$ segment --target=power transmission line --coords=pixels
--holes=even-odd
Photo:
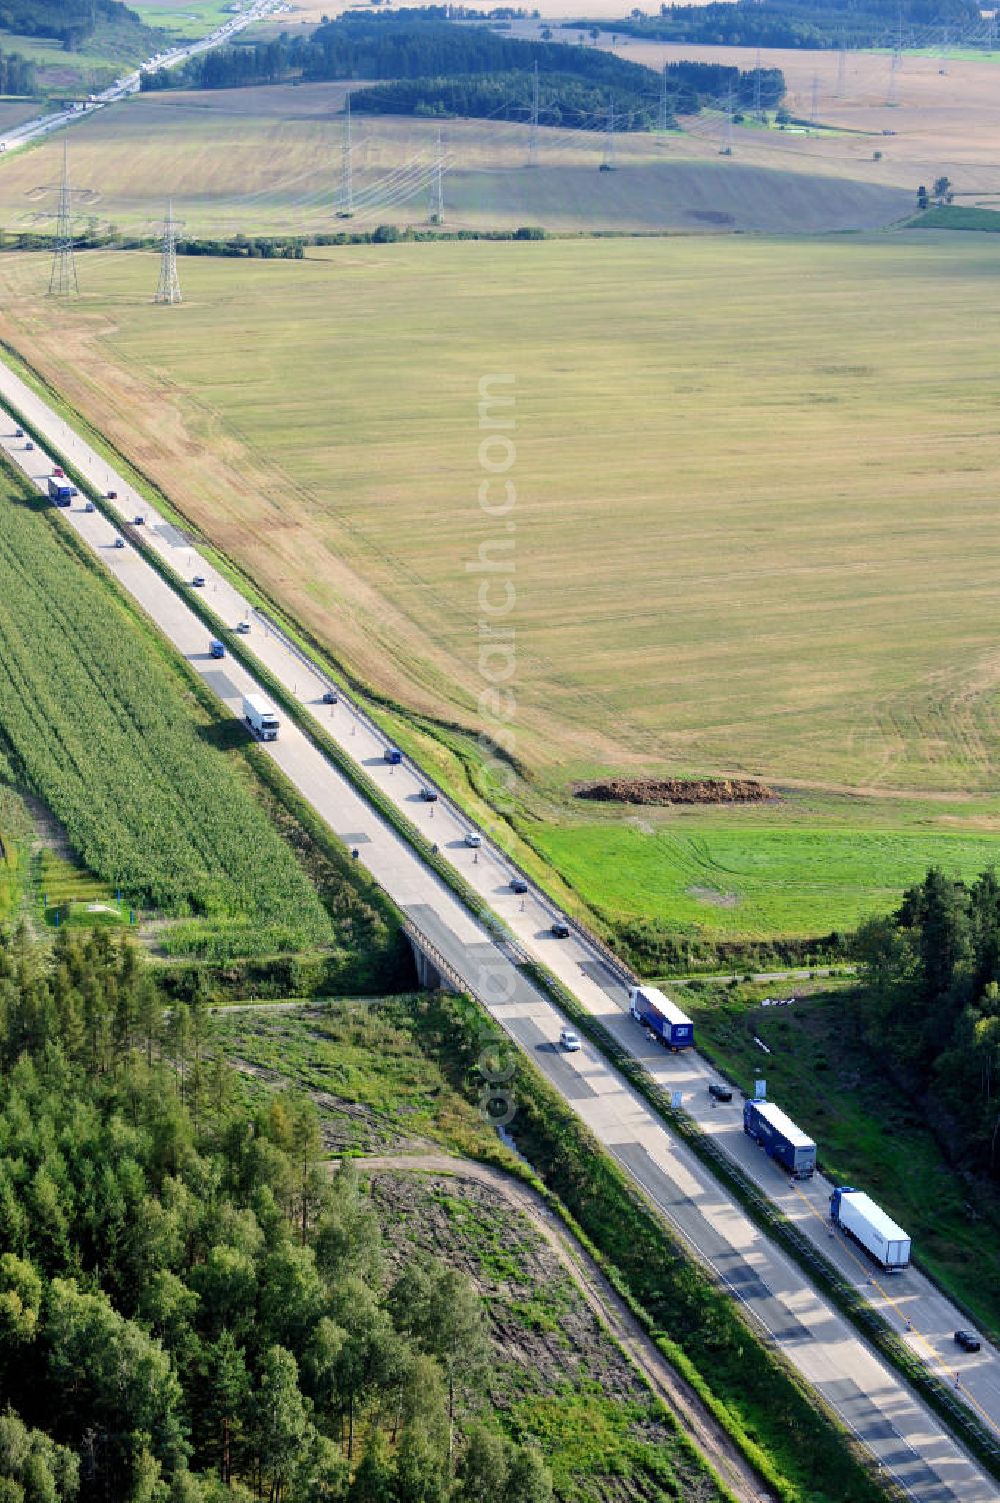
[[[901,65],[903,46],[903,19],[902,4],[900,3],[897,9],[897,29],[894,48],[890,66],[890,80],[887,104],[894,107],[898,101],[898,73]]]
[[[431,200],[430,223],[435,224],[443,223],[444,214],[443,195],[443,156],[441,131],[439,127],[437,138],[437,150],[433,168],[431,188]]]
[[[352,162],[351,94],[348,89],[345,99],[345,114],[344,137],[342,148],[341,216],[353,216],[354,208]]]
[[[528,160],[528,167],[537,166],[538,162],[539,91],[539,82],[538,63],[536,58],[534,65],[533,85],[530,124]]]
[[[898,101],[898,84],[897,77],[901,62],[901,51],[895,50],[892,55],[890,65],[890,75],[889,86],[886,103],[890,106],[895,106]]]
[[[167,214],[162,226],[162,234],[163,238],[159,281],[153,303],[170,305],[182,303],[182,297],[177,268],[177,254],[176,250],[177,232],[182,225],[181,221],[174,219],[172,211],[172,201],[168,201]]]
[[[79,289],[74,256],[72,228],[72,192],[69,179],[67,142],[64,136],[63,171],[59,190],[53,259],[48,290],[49,296],[63,296],[78,295]]]
[[[601,171],[611,171],[616,169],[615,117],[614,100],[613,95],[609,97],[605,135],[605,148],[601,167]]]

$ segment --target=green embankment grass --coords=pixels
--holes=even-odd
[[[31,821],[23,802],[9,785],[12,772],[0,746],[0,922],[11,918],[24,895],[28,874],[28,851],[32,830]]]
[[[907,224],[906,229],[969,230],[995,232],[1000,231],[1000,214],[995,210],[963,205],[941,205],[931,207],[919,214]]]
[[[129,924],[130,919],[129,907],[118,902],[115,893],[106,883],[76,863],[47,849],[41,849],[33,865],[35,895],[38,911],[49,926],[56,927],[69,923],[75,927]]]

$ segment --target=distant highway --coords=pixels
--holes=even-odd
[[[917,1503],[1000,1503],[1000,1492],[884,1360],[875,1354],[792,1261],[762,1234],[681,1141],[593,1047],[568,1055],[557,1047],[565,1017],[518,969],[509,949],[485,928],[295,725],[285,721],[279,740],[263,747],[448,965],[539,1068],[760,1328]],[[408,760],[394,767],[384,760],[385,739],[350,700],[323,705],[327,680],[255,612],[250,602],[9,369],[0,363],[0,399],[10,403],[100,491],[115,490],[120,517],[143,516],[146,541],[183,577],[203,576],[206,602],[230,627],[249,619],[248,647],[297,700],[432,840],[510,928],[523,952],[539,957],[667,1089],[680,1091],[684,1106],[864,1293],[902,1327],[909,1318],[914,1349],[935,1369],[959,1376],[961,1396],[994,1425],[1000,1412],[1000,1358],[988,1345],[977,1356],[956,1358],[948,1338],[962,1316],[916,1271],[874,1280],[869,1264],[827,1227],[824,1182],[794,1187],[745,1139],[738,1106],[711,1107],[706,1086],[715,1074],[698,1055],[670,1056],[650,1043],[622,1009],[627,971],[594,940],[573,925],[566,940],[551,935],[552,903],[533,885],[521,896],[510,891],[511,864],[491,841],[475,851],[464,842],[470,822],[444,798],[428,803],[420,796],[426,778]],[[114,548],[116,529],[99,510],[88,514],[79,503],[59,516],[80,536],[231,712],[239,716],[241,696],[258,685],[232,656],[219,663],[208,656],[209,633],[180,591],[176,593],[133,547]],[[41,490],[53,466],[49,456],[14,437],[14,421],[0,412],[0,445]]]
[[[204,38],[179,46],[169,48],[117,80],[114,84],[79,107],[40,116],[0,134],[0,153],[9,153],[25,147],[58,130],[88,117],[98,110],[140,91],[142,73],[176,66],[194,56],[226,42],[245,28],[284,8],[287,0],[254,0],[249,9],[230,18],[226,23]]]

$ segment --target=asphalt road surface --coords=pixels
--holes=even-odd
[[[62,128],[85,118],[106,105],[117,102],[140,90],[142,72],[177,66],[192,57],[226,42],[248,26],[281,9],[286,0],[254,0],[254,4],[246,11],[229,19],[226,23],[207,36],[182,46],[172,46],[120,78],[111,86],[78,107],[40,116],[0,134],[0,154],[16,151]]]
[[[748,1220],[719,1184],[604,1058],[588,1044],[572,1055],[558,1048],[565,1016],[525,978],[482,925],[297,727],[284,720],[279,739],[264,748],[334,831],[438,950],[501,1026],[534,1061],[689,1245],[716,1273],[762,1329],[897,1481],[920,1503],[1000,1503],[1000,1490],[960,1448],[908,1387],[817,1291],[805,1275]],[[45,440],[101,491],[116,490],[115,506],[125,521],[141,515],[145,538],[184,576],[203,575],[205,599],[228,625],[250,621],[249,648],[428,835],[501,916],[525,951],[542,959],[667,1088],[681,1091],[684,1105],[875,1303],[902,1323],[911,1320],[914,1349],[937,1370],[959,1374],[962,1396],[994,1426],[1000,1413],[997,1352],[986,1346],[978,1356],[957,1358],[949,1337],[962,1318],[915,1270],[869,1283],[873,1271],[858,1252],[828,1231],[823,1182],[792,1186],[742,1133],[738,1106],[712,1108],[706,1091],[713,1070],[693,1051],[674,1057],[652,1043],[624,1011],[626,972],[599,944],[573,925],[569,938],[558,940],[549,932],[554,912],[548,899],[531,885],[524,896],[510,891],[511,864],[498,846],[485,839],[478,851],[465,844],[469,821],[444,798],[428,803],[420,795],[427,781],[411,763],[386,763],[384,738],[342,694],[335,706],[321,703],[329,683],[255,613],[248,601],[15,374],[0,363],[0,399],[14,405]],[[99,510],[87,514],[78,498],[58,519],[77,533],[234,715],[240,718],[242,695],[260,688],[237,660],[208,657],[209,633],[190,606],[132,546],[114,547],[118,530]],[[14,436],[14,420],[0,411],[0,445],[42,491],[53,460]]]

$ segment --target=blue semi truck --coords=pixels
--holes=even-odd
[[[76,489],[63,474],[54,474],[48,477],[47,486],[49,499],[57,506],[64,507],[70,506],[72,499],[77,493]]]
[[[752,1139],[761,1145],[771,1157],[796,1178],[812,1177],[816,1167],[816,1145],[781,1109],[766,1101],[748,1099],[744,1106],[744,1131]]]
[[[675,1051],[694,1045],[694,1024],[659,988],[639,985],[629,989],[630,1014],[665,1046]]]

